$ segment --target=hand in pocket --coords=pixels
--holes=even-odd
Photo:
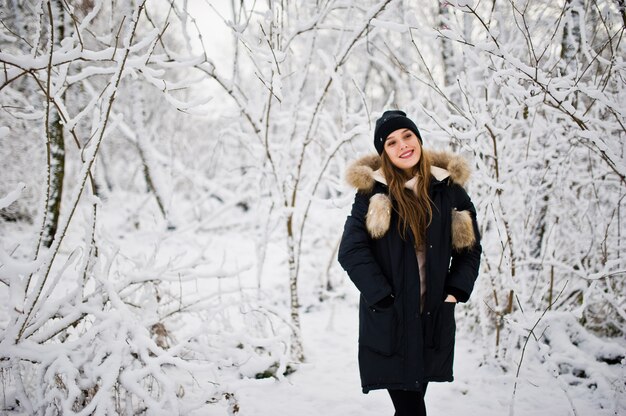
[[[444,301],[445,302],[453,303],[457,303],[457,300],[455,296],[448,294]]]

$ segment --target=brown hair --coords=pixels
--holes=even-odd
[[[381,168],[387,182],[390,196],[394,204],[394,210],[399,214],[398,231],[403,239],[407,240],[407,228],[410,228],[418,247],[425,243],[425,232],[432,219],[432,211],[431,200],[429,196],[430,172],[431,163],[428,156],[422,150],[420,159],[411,174],[417,178],[414,191],[404,187],[408,179],[402,170],[393,165],[393,164],[384,150],[381,155]]]

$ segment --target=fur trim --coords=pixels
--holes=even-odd
[[[476,238],[474,232],[472,220],[470,212],[466,210],[462,211],[452,210],[452,227],[451,231],[452,235],[452,246],[453,250],[457,251],[468,248],[474,245]]]
[[[379,193],[372,196],[370,199],[368,210],[366,217],[366,227],[372,238],[377,239],[383,237],[389,228],[390,224],[392,205],[390,198],[387,195]]]
[[[357,160],[348,167],[346,174],[346,179],[349,184],[361,192],[368,193],[372,191],[375,181],[373,174],[381,165],[380,156],[376,154],[371,154]],[[450,175],[450,179],[455,183],[461,186],[465,186],[471,175],[471,170],[468,163],[463,157],[448,151],[436,151],[423,149],[424,154],[426,154],[430,157],[432,165],[447,170]]]
[[[352,163],[348,168],[346,174],[346,179],[348,183],[359,191],[367,193],[371,192],[374,186],[375,181],[373,177],[374,171],[380,168],[381,164],[380,156],[376,154],[370,154],[372,155],[365,156]]]
[[[368,193],[372,192],[376,179],[375,171],[381,168],[381,160],[379,154],[371,154],[357,160],[348,167],[346,174],[346,179],[348,183],[362,193]],[[366,227],[371,237],[375,239],[383,237],[389,229],[391,219],[392,205],[390,198],[384,194],[376,194],[371,197],[366,218]],[[449,173],[450,180],[463,187],[470,178],[471,171],[467,162],[463,157],[446,151],[435,151],[423,149],[424,153],[430,157],[432,165],[444,169]],[[452,248],[458,251],[472,246],[476,240],[474,233],[472,221],[469,211],[452,211]]]
[[[471,172],[469,165],[463,157],[453,153],[445,151],[427,151],[427,154],[430,156],[432,165],[442,168],[448,171],[453,182],[461,186],[464,186],[470,178]]]

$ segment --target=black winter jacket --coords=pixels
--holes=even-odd
[[[348,169],[347,179],[357,190],[351,213],[346,221],[337,259],[361,293],[359,323],[359,364],[363,393],[376,389],[420,390],[422,383],[430,381],[453,381],[452,369],[455,334],[454,303],[443,302],[447,294],[453,294],[461,303],[468,300],[478,274],[481,252],[475,208],[462,186],[469,178],[469,169],[463,159],[450,153],[429,151],[433,164],[430,193],[433,204],[433,217],[426,234],[426,289],[425,304],[421,313],[419,271],[412,234],[408,232],[408,241],[401,238],[397,225],[398,218],[388,194],[388,189],[380,172],[380,156],[374,155],[360,159]],[[375,304],[392,294],[394,298],[393,305],[384,309]]]

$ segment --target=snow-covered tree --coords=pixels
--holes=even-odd
[[[242,299],[240,294],[215,292],[211,289],[193,293],[187,287],[237,275],[241,268],[210,265],[200,244],[197,252],[174,253],[161,250],[169,240],[190,238],[186,229],[177,234],[167,204],[171,203],[166,166],[179,177],[187,174],[187,182],[203,184],[202,173],[185,167],[183,162],[170,164],[162,148],[177,131],[181,113],[199,111],[209,97],[190,88],[202,73],[194,67],[206,59],[187,49],[181,31],[187,18],[186,10],[170,2],[65,1],[15,1],[3,8],[1,35],[0,122],[4,165],[18,171],[2,181],[3,238],[0,250],[0,295],[2,299],[0,353],[3,383],[3,410],[32,414],[79,414],[190,413],[224,399],[236,414],[237,396],[220,383],[223,379],[267,373],[280,378],[287,370],[286,348],[289,335],[276,312],[262,304]],[[145,242],[151,254],[123,245],[129,223],[147,232],[152,212],[160,212],[162,222],[151,223],[171,235],[157,233]],[[138,204],[124,192],[129,190],[147,196],[157,210]],[[5,210],[23,202],[40,204],[40,209]],[[226,192],[219,205],[229,205],[231,196]],[[186,216],[186,206],[173,214]],[[33,225],[21,221],[22,217],[32,218]],[[182,325],[179,320],[181,315],[190,316]]]

